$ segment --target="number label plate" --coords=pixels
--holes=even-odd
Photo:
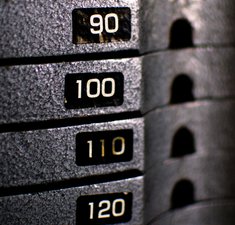
[[[88,8],[84,9],[74,9],[72,14],[73,22],[73,44],[97,43],[106,43],[111,42],[126,41],[130,40],[131,36],[131,12],[129,8]]]
[[[98,74],[88,73],[82,74],[67,74],[65,78],[65,107],[68,109],[75,109],[93,107],[120,106],[123,102],[124,82],[124,78],[122,73],[102,73]]]
[[[76,139],[76,161],[77,165],[81,166],[92,165],[105,164],[117,162],[121,162],[130,161],[133,156],[133,130],[128,130],[105,131],[91,132],[86,132],[77,134]]]
[[[106,194],[86,196],[82,196],[78,198],[77,203],[77,224],[85,225],[89,225],[116,224],[130,221],[132,214],[132,193],[115,193],[113,194]]]

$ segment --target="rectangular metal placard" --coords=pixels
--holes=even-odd
[[[117,162],[121,162],[130,161],[133,156],[133,130],[117,130],[113,131],[103,131],[93,132],[81,133],[77,134],[76,139],[77,157],[76,161],[78,165],[92,165],[105,164]]]
[[[116,224],[130,221],[132,216],[132,193],[128,192],[122,193],[116,193],[108,194],[81,196],[78,198],[77,205],[77,213],[79,220],[77,221],[77,225],[82,224],[91,225],[95,225],[100,224],[98,225],[109,224]]]
[[[98,73],[100,74],[94,73],[95,74],[89,73],[84,74],[67,74],[65,78],[65,107],[68,109],[74,109],[94,107],[117,106],[121,105],[123,103],[124,87],[124,78],[122,73]]]
[[[125,8],[92,8],[74,9],[72,14],[73,26],[73,44],[97,43],[106,43],[111,42],[126,41],[130,40],[131,36],[131,12],[130,8],[123,7]]]

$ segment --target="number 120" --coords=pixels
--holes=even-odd
[[[103,200],[99,202],[98,207],[99,207],[98,214],[98,219],[110,218],[111,216],[116,217],[120,217],[124,215],[125,211],[125,202],[124,200],[120,198],[121,199],[117,199],[112,202],[112,208],[111,205],[111,201],[107,200]],[[90,217],[89,217],[91,220],[94,219],[94,202],[90,202],[89,204],[90,208]],[[111,209],[110,208],[112,209],[111,212],[107,212]],[[118,210],[119,208],[119,212]],[[117,206],[118,205],[120,206]]]

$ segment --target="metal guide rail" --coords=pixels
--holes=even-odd
[[[22,2],[12,1],[0,1],[0,175],[0,224],[8,225],[55,225],[106,225],[111,224],[130,225],[185,224],[230,225],[234,224],[234,200],[227,200],[234,197],[235,182],[233,178],[234,164],[235,130],[234,123],[235,93],[234,36],[235,4],[230,0],[221,1],[217,0],[109,0],[105,1],[65,0],[41,0],[37,1],[27,0]],[[217,214],[213,218],[213,210]]]

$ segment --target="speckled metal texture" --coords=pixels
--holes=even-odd
[[[20,195],[16,196],[9,196],[0,198],[0,224],[9,225],[24,225],[28,224],[33,225],[40,225],[38,224],[50,225],[54,224],[61,225],[76,225],[76,202],[79,196],[86,195],[91,195],[107,193],[132,192],[133,194],[132,220],[124,225],[143,225],[143,181],[142,177],[137,177],[113,182],[97,184],[60,190],[31,194]]]
[[[100,115],[124,112],[138,111],[141,106],[141,86],[142,82],[141,69],[141,58],[134,58],[130,59],[110,60],[81,62],[35,65],[28,65],[4,67],[0,68],[1,79],[0,80],[0,96],[1,100],[0,115],[0,123],[28,122],[37,121],[42,121],[52,119],[59,119],[85,117],[92,115]],[[119,72],[123,73],[124,79],[124,100],[122,105],[118,106],[77,109],[66,109],[64,105],[64,98],[65,76],[69,73],[104,73],[106,72]]]
[[[136,170],[143,171],[144,155],[144,130],[143,119],[129,119],[131,120],[126,120],[77,126],[71,127],[21,132],[3,133],[0,134],[1,149],[0,166],[1,175],[0,180],[0,187],[6,187],[56,182],[71,179],[76,179],[98,175],[102,175],[132,170]],[[83,132],[108,131],[123,129],[133,129],[133,157],[132,161],[107,164],[84,166],[80,166],[76,165],[76,134]]]
[[[213,99],[230,98],[235,96],[235,91],[234,86],[235,80],[234,76],[235,70],[234,60],[235,56],[234,48],[191,48],[191,49],[161,52],[149,55],[143,58],[144,89],[144,99],[143,112],[147,112],[155,108],[170,104],[172,93],[172,87],[175,79],[181,75],[185,75],[192,81],[192,94],[195,100],[208,99]]]
[[[210,201],[204,202],[173,211],[163,215],[158,218],[157,220],[149,224],[154,225],[199,225],[197,224],[204,225],[235,225],[235,202],[231,200],[230,201],[226,200],[221,200],[219,201]]]
[[[235,117],[234,119],[235,104],[234,100],[226,100],[222,101],[199,101],[195,102],[169,106],[170,107],[160,108],[147,114],[145,118],[145,134],[146,144],[145,148],[146,160],[145,168],[147,170],[157,163],[161,163],[171,157],[174,137],[181,128],[185,128],[191,133],[194,144],[195,155],[203,157],[211,156],[215,156],[219,158],[225,155],[234,157],[235,135]]]
[[[183,181],[189,182],[193,185],[194,202],[204,201],[210,199],[219,199],[234,198],[235,180],[231,177],[234,177],[234,172],[235,168],[234,163],[235,157],[227,156],[214,157],[213,155],[205,157],[194,155],[196,156],[186,157],[179,159],[170,159],[157,163],[146,173],[145,180],[145,217],[148,222],[171,209],[172,207],[172,197],[177,183]],[[184,193],[180,193],[182,198],[184,198]]]
[[[234,25],[235,15],[234,13],[235,9],[235,2],[230,0],[173,0],[141,0],[141,19],[143,21],[141,28],[141,52],[150,52],[163,49],[167,49],[170,45],[169,40],[171,27],[174,22],[179,19],[184,19],[188,20],[192,27],[193,33],[193,40],[194,46],[202,46],[208,45],[212,46],[229,45],[235,45],[235,39]]]
[[[65,0],[42,0],[34,1],[30,0],[22,1],[12,0],[10,1],[1,1],[0,4],[0,57],[5,58],[32,57],[51,56],[92,53],[101,52],[109,52],[134,49],[139,49],[139,0],[96,0],[70,0],[69,2]],[[76,45],[72,43],[72,10],[79,8],[96,8],[109,7],[127,7],[131,9],[131,26],[132,32],[130,41],[126,41],[109,43]]]

